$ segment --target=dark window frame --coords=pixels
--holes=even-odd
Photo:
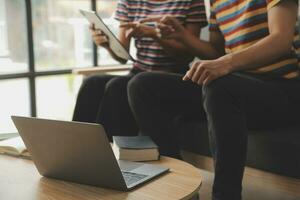
[[[14,79],[25,78],[29,80],[30,108],[30,113],[31,117],[37,117],[36,89],[36,78],[44,76],[57,75],[64,75],[71,74],[73,69],[62,69],[42,71],[43,72],[36,71],[35,64],[34,48],[34,44],[32,16],[32,0],[24,0],[25,2],[26,19],[27,37],[28,49],[27,47],[28,53],[28,71],[29,72],[0,74],[0,80],[7,80]],[[97,47],[93,42],[93,66],[98,66],[98,52]],[[96,11],[97,9],[97,0],[89,0],[91,3],[91,10]]]

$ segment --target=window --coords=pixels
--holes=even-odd
[[[25,7],[25,1],[19,0],[0,0],[0,74],[15,73],[20,72],[24,72],[28,71],[27,48],[26,26]]]
[[[16,131],[10,117],[12,115],[34,116],[67,120],[71,120],[77,93],[81,84],[82,78],[71,74],[72,69],[79,67],[88,67],[97,65],[112,64],[116,64],[103,49],[94,47],[88,28],[89,24],[81,15],[77,10],[82,9],[93,10],[97,9],[106,22],[112,24],[117,31],[118,24],[113,21],[113,13],[117,4],[117,0],[0,0],[0,90],[1,94],[0,103],[0,133]]]
[[[37,106],[37,116],[44,118],[48,118],[64,120],[71,120],[71,116],[72,116],[76,98],[77,92],[80,86],[82,81],[81,77],[76,76],[72,75],[56,75],[52,76],[38,77],[36,81]]]
[[[41,71],[54,69],[71,68],[77,67],[92,66],[92,55],[93,57],[91,38],[88,28],[88,24],[78,11],[80,9],[91,9],[91,2],[84,0],[32,0],[32,5],[34,40],[34,46],[36,66],[36,70]]]
[[[0,103],[0,132],[6,132],[15,131],[14,127],[10,119],[11,115],[37,116],[42,117],[70,120],[72,116],[76,95],[81,82],[81,78],[70,74],[73,68],[100,65],[117,64],[108,54],[103,48],[96,48],[93,45],[86,20],[79,14],[78,9],[90,9],[97,10],[100,15],[115,33],[117,33],[118,27],[118,22],[112,17],[117,5],[117,0],[0,0],[0,90],[1,94]],[[135,54],[135,48],[131,48],[132,54]]]
[[[0,90],[2,94],[1,96],[0,105],[0,133],[6,132],[10,132],[14,130],[14,126],[10,118],[11,115],[17,115],[30,116],[30,111],[29,107],[30,103],[29,92],[29,83],[27,79],[21,78],[23,79],[4,80],[0,81]],[[13,92],[12,90],[13,87]]]

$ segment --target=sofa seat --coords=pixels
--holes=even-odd
[[[279,130],[265,130],[249,131],[248,136],[247,166],[275,173],[300,179],[300,128],[289,128],[291,129]],[[177,120],[176,125],[179,132],[178,139],[180,142],[181,149],[201,155],[207,156],[211,156],[208,134],[207,124],[189,120]]]

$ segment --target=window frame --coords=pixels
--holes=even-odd
[[[37,117],[36,82],[36,78],[44,76],[55,75],[64,75],[71,74],[73,69],[75,68],[56,70],[36,71],[34,48],[33,24],[32,21],[33,20],[32,13],[32,0],[24,0],[25,2],[26,25],[27,31],[26,29],[27,38],[28,62],[27,60],[28,68],[28,72],[0,74],[0,80],[8,80],[12,79],[25,78],[29,81],[30,113],[31,117]],[[93,51],[92,57],[93,61],[92,62],[94,67],[98,66],[98,50],[97,46],[93,43],[92,51]],[[97,11],[97,0],[87,0],[91,2],[91,10]],[[89,65],[85,67],[90,67]]]

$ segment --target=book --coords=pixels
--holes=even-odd
[[[19,134],[15,132],[11,132],[13,133],[0,133],[0,141],[3,140],[9,139],[10,138],[19,136]]]
[[[26,148],[26,147],[21,137],[19,136],[17,137],[11,138],[6,140],[0,141],[0,152],[1,154],[5,154],[15,156],[21,156],[25,157],[30,158],[30,155]]]
[[[158,160],[159,158],[159,154],[158,147],[152,140],[149,136],[113,136],[113,146],[112,148],[117,159],[121,160],[136,161],[149,161]]]

